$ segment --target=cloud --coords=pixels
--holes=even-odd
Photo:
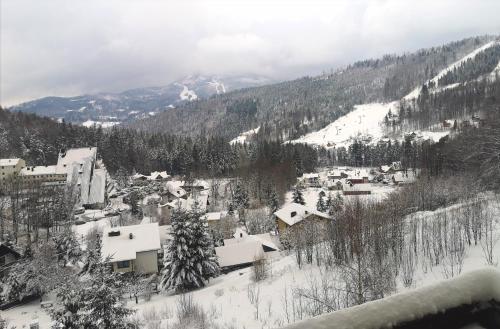
[[[470,36],[500,31],[500,20],[495,16],[500,10],[500,1],[443,0],[439,1],[403,1],[399,0],[377,1],[306,1],[262,1],[202,1],[76,0],[72,1],[6,0],[0,3],[0,104],[7,105],[47,95],[74,95],[82,93],[109,92],[144,86],[165,84],[190,74],[258,74],[280,79],[289,79],[348,64],[356,60],[437,45]]]

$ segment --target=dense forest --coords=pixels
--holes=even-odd
[[[308,77],[272,85],[240,90],[221,95],[216,95],[204,100],[199,100],[162,113],[153,118],[134,122],[131,127],[146,131],[167,131],[177,135],[195,136],[200,135],[218,135],[228,139],[234,138],[243,132],[261,126],[257,139],[276,140],[294,139],[309,132],[320,129],[341,116],[351,111],[355,104],[399,99],[434,76],[441,70],[473,50],[495,38],[491,36],[465,39],[442,46],[421,50],[411,54],[395,55],[387,55],[382,58],[361,61],[342,69],[315,77]]]

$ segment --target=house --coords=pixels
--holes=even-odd
[[[220,266],[223,271],[228,271],[249,266],[251,266],[256,260],[267,259],[273,257],[279,249],[273,241],[272,237],[269,233],[256,235],[249,235],[241,229],[238,229],[232,239],[225,239],[223,246],[214,248],[220,265]]]
[[[443,128],[451,128],[453,126],[454,122],[455,121],[449,120],[443,120],[442,124]]]
[[[371,194],[371,185],[367,183],[353,184],[349,184],[349,183],[344,185],[343,190],[343,194],[347,196],[352,195],[367,195]]]
[[[1,185],[11,176],[17,174],[19,174],[22,169],[26,166],[26,164],[24,160],[19,158],[12,158],[8,159],[0,159],[0,185]]]
[[[351,182],[353,184],[364,184],[369,182],[369,175],[367,171],[363,169],[355,169],[357,170],[353,170],[347,178],[347,181]]]
[[[146,274],[158,272],[158,253],[161,249],[160,238],[160,233],[158,223],[153,223],[149,224],[143,224],[110,228],[104,229],[102,237],[102,248],[101,253],[104,260],[109,261],[112,265],[113,271],[118,272],[136,272]]]
[[[392,177],[392,180],[394,184],[399,185],[411,184],[412,183],[417,179],[417,175],[416,171],[398,171],[400,172],[396,172]]]
[[[306,173],[302,175],[302,182],[311,187],[320,187],[320,185],[319,174],[315,173]]]
[[[194,179],[196,180],[188,180],[181,182],[181,187],[188,192],[199,191],[204,191],[209,189],[210,188],[210,184],[206,181],[198,179]]]
[[[21,170],[19,174],[21,178],[23,183],[27,184],[38,183],[42,183],[57,182],[66,183],[67,179],[67,174],[63,172],[57,172],[57,165],[52,165],[50,166],[39,166],[25,167]]]
[[[227,211],[219,211],[217,212],[208,212],[203,216],[206,221],[207,221],[208,225],[212,227],[217,225],[219,222],[229,216]]]
[[[326,188],[327,186],[328,190],[343,190],[343,186],[345,182],[345,180],[343,183],[343,179],[338,179],[340,180],[334,181],[328,180],[326,183]]]
[[[165,195],[167,200],[165,201],[170,202],[179,198],[187,198],[187,192],[181,186],[183,183],[179,181],[170,181],[166,183],[165,188]]]
[[[310,222],[312,221],[323,222],[331,219],[328,215],[320,212],[313,208],[307,207],[307,206],[295,203],[290,203],[285,206],[274,213],[276,220],[279,233],[282,235],[286,233],[286,231],[293,227],[298,226],[307,221]]]
[[[153,171],[148,178],[149,180],[156,181],[164,181],[170,179],[171,177],[172,176],[168,175],[166,171],[159,172],[157,171]]]
[[[335,169],[328,172],[327,175],[328,180],[334,181],[335,180],[343,178],[342,176],[342,172],[338,169]]]
[[[10,247],[2,243],[0,243],[0,273],[10,264],[14,262],[22,256],[16,251]]]
[[[67,174],[67,183],[75,186],[80,192],[80,198],[79,203],[86,208],[102,208],[106,202],[106,192],[107,173],[102,163],[97,160],[97,147],[86,147],[84,148],[77,148],[66,150],[62,150],[59,154],[56,170],[57,174]]]
[[[199,193],[194,197],[190,196],[185,199],[183,198],[179,198],[168,203],[166,205],[170,210],[179,209],[186,211],[190,211],[194,209],[195,205],[198,207],[198,211],[205,213],[208,205],[209,205],[208,194],[204,193]]]

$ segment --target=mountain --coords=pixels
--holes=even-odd
[[[386,55],[381,58],[360,61],[331,73],[313,77],[305,77],[295,80],[229,92],[196,102],[186,103],[170,111],[161,113],[153,119],[148,118],[130,123],[131,127],[146,131],[166,131],[177,134],[194,136],[200,134],[221,136],[232,141],[245,140],[249,138],[273,140],[295,140],[324,128],[364,104],[375,104],[399,101],[435,78],[443,78],[438,74],[465,57],[496,39],[495,35],[469,38],[439,46],[399,55]],[[458,66],[454,66],[444,78],[463,83],[464,79],[472,79],[490,70],[492,63],[498,65],[497,51],[493,51],[486,56],[473,56],[460,63],[466,66],[460,74]],[[378,106],[366,106],[362,109],[369,112],[373,109],[382,112]],[[480,60],[479,64],[474,64],[476,58]],[[455,79],[450,74],[459,74]]]
[[[70,97],[47,97],[23,103],[9,108],[9,110],[27,112],[88,126],[98,123],[103,125],[104,127],[143,118],[151,117],[161,112],[181,105],[185,103],[205,98],[215,94],[222,94],[232,90],[257,86],[273,82],[267,78],[256,76],[190,76],[162,87],[137,88],[118,93],[103,93]]]

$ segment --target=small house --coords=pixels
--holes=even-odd
[[[102,248],[101,253],[104,260],[112,264],[113,271],[118,272],[134,272],[146,274],[154,273],[158,273],[158,253],[161,249],[160,238],[160,233],[158,223],[152,223],[150,224],[143,224],[110,228],[106,228],[103,232],[102,239]]]
[[[148,178],[149,180],[154,181],[165,181],[170,179],[171,177],[172,176],[168,175],[166,171],[159,172],[157,171],[153,171]]]
[[[411,184],[412,183],[417,179],[417,173],[414,171],[398,171],[400,172],[396,172],[392,177],[392,180],[394,184],[399,185]]]
[[[347,196],[352,195],[367,195],[371,194],[371,185],[367,183],[362,183],[358,184],[345,184],[343,190],[343,194]]]
[[[320,183],[319,174],[315,173],[306,173],[302,175],[302,182],[311,187],[320,187]]]
[[[274,213],[275,218],[277,223],[278,231],[281,235],[285,234],[290,228],[299,226],[305,222],[314,222],[323,223],[331,218],[326,214],[318,211],[314,208],[308,207],[307,206],[295,203],[290,203],[285,206]]]
[[[239,228],[231,239],[224,239],[224,245],[220,247],[216,247],[215,251],[219,261],[219,264],[223,271],[228,271],[249,266],[258,260],[271,258],[279,249],[269,233],[254,235],[249,235]]]

